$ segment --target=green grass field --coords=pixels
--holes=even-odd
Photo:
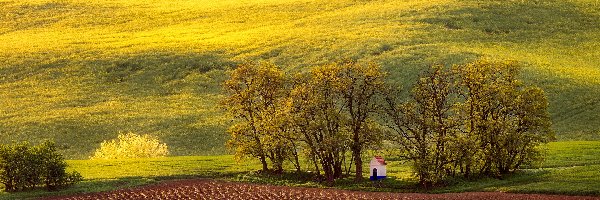
[[[545,146],[547,150],[547,158],[537,169],[525,169],[518,172],[501,180],[489,178],[469,181],[458,179],[449,181],[448,186],[426,191],[415,187],[417,180],[412,175],[409,164],[399,161],[388,161],[388,179],[384,181],[381,188],[374,188],[369,180],[358,184],[352,182],[351,177],[337,181],[334,187],[343,189],[377,191],[400,192],[429,192],[436,193],[478,191],[498,191],[524,193],[538,193],[584,195],[600,195],[600,141],[568,141],[564,142],[553,142]],[[136,159],[111,161],[91,160],[69,160],[69,170],[77,170],[85,177],[85,181],[65,190],[54,192],[48,192],[40,190],[12,193],[0,193],[0,199],[17,199],[103,191],[108,191],[123,188],[152,184],[165,180],[193,178],[212,178],[225,180],[279,185],[313,187],[326,187],[311,179],[309,174],[295,174],[289,165],[287,174],[281,175],[260,175],[255,173],[260,167],[260,163],[253,160],[248,160],[238,163],[233,156],[185,156],[150,159]]]
[[[226,77],[226,70],[246,60],[269,60],[291,71],[301,71],[313,66],[347,58],[379,63],[390,72],[390,80],[408,89],[423,68],[436,63],[453,64],[465,63],[480,57],[515,60],[524,66],[523,78],[527,84],[534,84],[543,88],[549,97],[554,129],[561,140],[600,140],[600,3],[595,0],[557,0],[535,1],[475,0],[394,1],[390,0],[341,0],[332,2],[308,0],[227,0],[219,1],[197,0],[155,1],[112,0],[93,1],[73,0],[42,0],[22,1],[0,0],[0,141],[4,143],[26,140],[35,142],[50,138],[62,146],[61,152],[71,159],[87,159],[103,140],[115,138],[120,131],[156,135],[169,145],[172,155],[220,155],[225,153],[226,128],[230,120],[216,104],[222,96],[220,84]]]

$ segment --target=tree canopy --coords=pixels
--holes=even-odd
[[[353,165],[356,182],[362,179],[362,157],[366,150],[379,146],[384,139],[396,143],[401,153],[400,157],[410,161],[421,184],[425,187],[440,183],[450,176],[462,175],[466,177],[477,175],[500,177],[540,158],[540,153],[537,146],[553,139],[547,101],[544,92],[538,87],[524,85],[519,79],[519,66],[510,62],[481,61],[449,67],[437,64],[428,69],[415,84],[407,101],[399,97],[400,92],[392,89],[396,87],[385,81],[387,74],[376,64],[364,64],[348,61],[313,67],[310,71],[289,76],[273,64],[264,62],[243,64],[231,72],[231,77],[225,84],[228,95],[222,103],[236,120],[229,130],[231,136],[228,145],[235,150],[238,157],[248,156],[258,158],[263,166],[263,171],[269,171],[267,160],[271,161],[275,172],[283,171],[283,164],[287,159],[300,171],[299,153],[303,153],[306,161],[312,163],[317,174],[324,173],[324,178],[330,183],[334,180],[349,174]]]

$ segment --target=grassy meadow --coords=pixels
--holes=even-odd
[[[314,66],[346,58],[379,63],[390,73],[390,81],[409,89],[422,69],[435,63],[460,64],[482,57],[516,61],[525,67],[522,76],[526,83],[540,86],[547,92],[555,131],[560,140],[600,140],[600,6],[597,0],[510,1],[506,0],[436,0],[429,1],[355,0],[324,1],[306,0],[230,0],[217,1],[199,0],[153,1],[113,0],[90,1],[76,0],[36,0],[26,1],[0,0],[0,141],[4,143],[26,140],[34,142],[51,139],[61,145],[61,152],[71,159],[87,159],[103,140],[116,138],[120,131],[155,135],[168,144],[173,155],[219,155],[227,153],[224,143],[228,138],[224,132],[230,120],[217,105],[222,95],[220,84],[227,78],[226,71],[242,61],[269,60],[291,71],[302,71]]]
[[[553,142],[545,146],[547,159],[533,169],[525,169],[502,179],[493,179],[489,178],[472,180],[455,179],[449,181],[447,186],[425,191],[414,186],[418,181],[411,172],[410,163],[395,161],[393,157],[388,157],[388,179],[384,180],[379,187],[375,187],[368,181],[361,183],[352,183],[352,177],[338,180],[333,187],[342,189],[397,192],[424,192],[437,193],[479,191],[496,191],[526,193],[538,193],[584,195],[600,195],[600,141],[565,141],[563,142]],[[166,180],[193,178],[209,178],[225,180],[278,185],[312,187],[323,187],[325,186],[313,180],[310,174],[295,174],[292,166],[288,166],[286,173],[282,175],[258,175],[255,170],[260,169],[260,163],[253,160],[246,160],[237,163],[231,155],[221,156],[184,156],[148,159],[135,159],[106,161],[100,160],[68,160],[69,170],[77,170],[85,177],[84,181],[64,190],[53,192],[42,190],[12,193],[0,193],[0,199],[18,199],[72,194],[105,191],[151,184]]]

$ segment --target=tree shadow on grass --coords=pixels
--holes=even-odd
[[[335,181],[333,185],[329,185],[324,182],[315,181],[314,174],[306,173],[296,174],[298,173],[285,173],[281,175],[251,175],[237,174],[246,178],[237,181],[277,185],[315,187],[330,187],[340,189],[362,191],[380,192],[419,193],[449,193],[464,192],[487,191],[497,191],[503,188],[515,187],[543,181],[545,176],[550,172],[546,170],[523,170],[513,174],[507,175],[500,179],[481,177],[479,178],[465,179],[461,177],[452,178],[442,185],[428,189],[420,187],[416,181],[412,180],[395,177],[388,177],[382,180],[374,181],[367,179],[356,183],[352,177],[346,177]]]
[[[266,184],[276,185],[295,186],[310,186],[314,187],[319,185],[318,178],[314,173],[304,172],[306,171],[299,172],[285,171],[281,173],[269,173],[271,172],[264,173],[256,171],[252,172],[238,173],[233,173],[221,175],[217,177],[227,177],[227,179],[234,181],[253,183]]]
[[[481,191],[495,191],[501,188],[518,186],[538,182],[549,172],[545,170],[529,170],[518,172],[500,179],[486,178],[470,179],[456,178],[448,181],[447,185],[427,190],[419,187],[414,181],[405,180],[394,177],[389,177],[383,180],[374,182],[367,179],[357,183],[353,181],[352,177],[348,177],[337,180],[333,185],[329,186],[324,183],[315,180],[315,173],[287,171],[281,174],[250,172],[202,172],[186,175],[156,176],[136,176],[113,179],[103,179],[87,180],[70,187],[63,190],[50,192],[43,190],[39,190],[17,193],[9,193],[4,195],[0,195],[0,199],[29,198],[38,197],[57,196],[109,191],[146,186],[160,183],[164,181],[169,181],[191,179],[212,179],[257,184],[264,184],[282,186],[325,188],[323,187],[349,190],[379,192],[420,193],[447,193]]]
[[[484,177],[470,179],[466,179],[462,177],[458,177],[448,180],[445,187],[434,188],[425,192],[436,193],[445,193],[464,192],[487,191],[496,191],[503,188],[525,185],[532,183],[538,182],[543,180],[546,175],[550,173],[548,170],[520,170],[512,174],[506,175],[499,179],[494,178]]]
[[[571,2],[563,1],[486,1],[484,2],[479,2],[475,5],[452,10],[447,10],[436,14],[429,18],[422,20],[423,22],[436,25],[446,31],[433,32],[429,35],[443,34],[442,40],[448,40],[458,42],[471,42],[475,41],[484,42],[511,42],[521,44],[540,42],[549,38],[562,37],[568,37],[568,40],[562,40],[561,45],[569,46],[586,39],[581,33],[600,31],[600,16],[584,12],[583,9]]]

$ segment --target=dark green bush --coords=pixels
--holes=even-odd
[[[67,173],[65,170],[67,166],[62,155],[57,153],[55,143],[47,141],[39,145],[30,147],[27,142],[9,145],[0,145],[0,183],[4,184],[6,191],[17,191],[34,188],[39,186],[43,186],[50,190],[57,189],[83,180],[81,176],[78,172]]]

